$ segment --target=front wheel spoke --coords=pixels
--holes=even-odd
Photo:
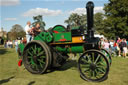
[[[98,72],[97,71],[96,77],[97,79],[102,77],[102,75]]]
[[[94,53],[92,53],[92,62],[96,61],[95,60]]]
[[[100,64],[101,63],[105,65],[104,60],[105,62],[104,58],[101,58]]]
[[[88,61],[89,63],[93,63],[92,62],[89,55],[87,55]]]
[[[91,77],[93,77],[93,71],[91,69]]]
[[[105,68],[107,66],[101,65],[95,67],[99,68]]]
[[[89,64],[89,62],[87,60],[83,59],[81,60],[81,64]]]
[[[95,76],[97,79],[101,78],[104,74],[97,69],[95,69],[95,74],[96,72]]]
[[[92,76],[92,71],[90,70],[89,74],[89,78],[93,77]]]
[[[98,56],[94,62],[94,64],[96,64],[100,57],[99,53]]]
[[[96,67],[106,67],[108,65],[101,63],[96,65],[98,66]]]
[[[92,76],[95,77],[95,71],[92,71]]]
[[[99,73],[104,74],[105,72],[106,71],[102,68],[98,68]]]
[[[103,66],[101,67],[106,67],[106,64],[101,62],[97,64],[96,63],[97,67]]]
[[[95,77],[98,78],[100,78],[96,76],[100,76],[97,71],[97,69],[95,69]]]
[[[85,68],[89,68],[91,66],[89,65],[83,65],[80,67]]]
[[[99,65],[106,66],[106,63],[104,61],[100,61],[96,64]]]

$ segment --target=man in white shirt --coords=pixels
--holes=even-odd
[[[31,41],[32,36],[30,34],[31,28],[30,27],[31,23],[32,22],[28,21],[26,27],[25,25],[25,30],[26,34],[27,44],[30,40]]]

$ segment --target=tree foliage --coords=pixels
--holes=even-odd
[[[104,34],[104,14],[102,13],[96,13],[94,16],[94,27],[95,31],[96,31],[101,34]]]
[[[40,28],[43,32],[45,28],[46,23],[45,25],[45,22],[43,20],[43,16],[41,15],[37,15],[39,16],[33,16],[33,18],[34,22],[32,24],[34,28],[38,22],[40,24]]]
[[[18,24],[16,24],[12,26],[12,28],[8,33],[8,39],[10,40],[14,40],[18,38],[19,37],[25,37],[25,32],[22,26]]]
[[[107,5],[106,3],[104,8],[106,17],[105,22],[107,24],[105,24],[107,28],[108,28],[110,29],[106,32],[110,32],[108,34],[110,33],[111,35],[113,32],[113,36],[125,37],[126,39],[128,36],[128,0],[109,0],[109,2]]]
[[[83,15],[78,15],[77,13],[73,13],[67,18],[69,19],[65,20],[65,24],[66,23],[72,27],[84,26],[85,27],[87,23],[86,22],[86,15],[82,14]]]

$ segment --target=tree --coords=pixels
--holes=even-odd
[[[86,15],[82,15],[84,14],[80,15],[76,14],[78,13],[73,13],[67,18],[69,19],[65,20],[65,24],[66,23],[72,27],[84,26],[85,28],[86,24]]]
[[[104,14],[102,13],[96,13],[94,16],[94,28],[97,32],[101,34],[105,34],[104,31]]]
[[[45,23],[43,20],[43,16],[41,15],[37,15],[39,16],[33,16],[34,23],[33,21],[32,25],[35,27],[38,22],[40,25],[40,29],[43,31],[46,29],[44,28],[46,24]]]
[[[105,27],[110,29],[108,30],[110,31],[106,31],[108,32],[112,33],[110,34],[115,33],[112,35],[126,38],[128,37],[128,7],[127,9],[128,5],[128,0],[109,0],[109,3],[104,5],[106,6],[104,8],[106,17],[105,22],[107,26]]]
[[[22,26],[17,24],[16,24],[12,26],[12,28],[8,33],[8,39],[13,40],[17,39],[19,37],[25,37],[25,31],[24,31]]]

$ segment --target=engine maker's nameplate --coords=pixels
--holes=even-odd
[[[72,40],[71,36],[71,32],[61,32],[59,33],[55,33],[53,34],[54,38],[54,42],[71,42]]]

